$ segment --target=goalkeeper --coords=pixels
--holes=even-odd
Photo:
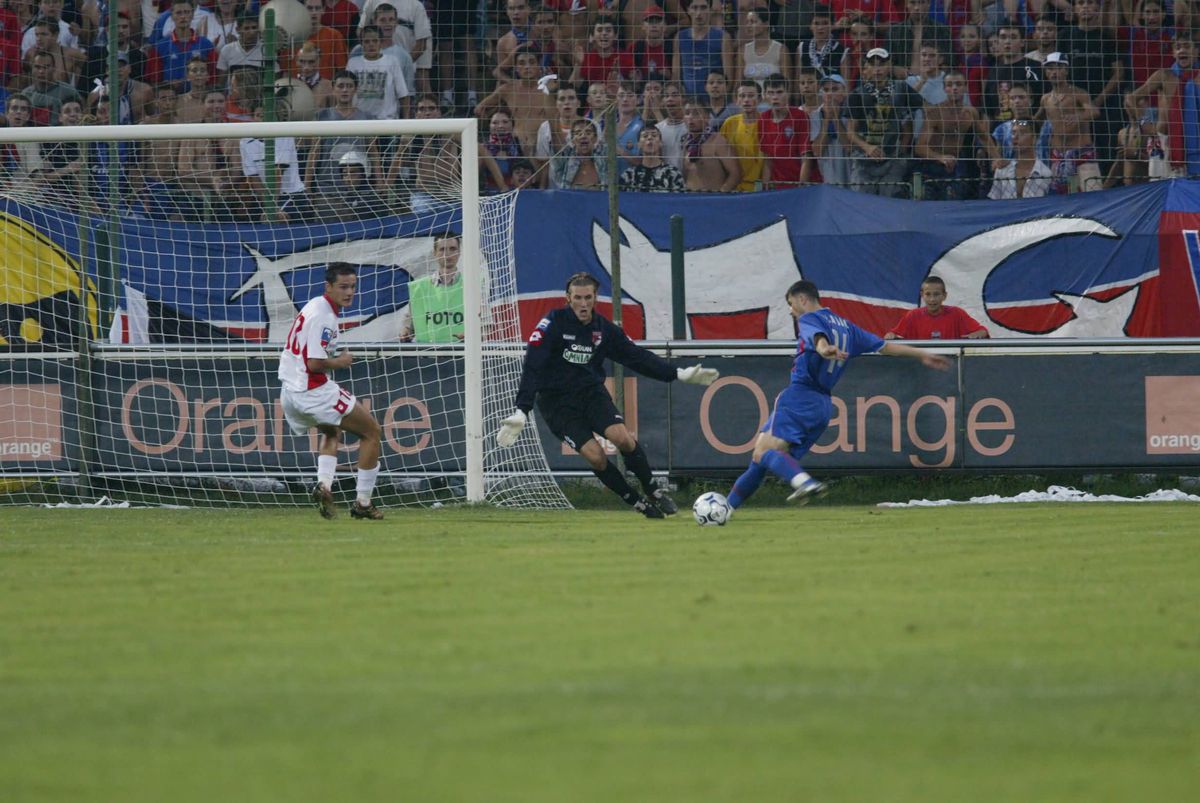
[[[553,311],[539,322],[528,340],[515,412],[503,421],[496,438],[501,447],[513,446],[528,421],[536,396],[540,412],[554,435],[579,452],[602,482],[626,502],[648,518],[660,518],[677,512],[677,505],[663,490],[655,486],[646,452],[626,427],[605,386],[604,360],[610,359],[648,377],[668,382],[677,379],[686,383],[709,385],[719,377],[718,371],[697,365],[678,369],[653,353],[634,344],[621,329],[594,311],[599,283],[593,275],[581,272],[569,277],[566,289],[567,306]],[[601,433],[621,451],[625,462],[641,484],[644,496],[635,491],[618,468],[611,463],[592,433]]]

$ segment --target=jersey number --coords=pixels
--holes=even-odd
[[[299,314],[296,319],[286,341],[288,350],[295,355],[300,355],[301,349],[300,335],[304,322],[304,314]]]
[[[840,351],[848,351],[849,338],[848,333],[840,330],[834,329],[831,334],[831,341],[835,347]],[[836,367],[840,367],[844,364],[844,360],[827,359],[828,365],[826,371],[832,373]]]
[[[348,410],[351,397],[348,391],[344,389],[339,389],[339,397],[333,406],[333,409],[337,412],[344,415]]]

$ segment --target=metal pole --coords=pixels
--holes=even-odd
[[[267,7],[264,15],[265,27],[263,34],[263,54],[261,98],[263,113],[263,121],[268,122],[277,122],[277,116],[274,91],[274,66],[276,59],[276,43],[275,10]],[[277,172],[275,162],[275,138],[264,138],[264,174],[265,196],[263,201],[264,220],[269,223],[276,222],[278,209],[277,198]]]
[[[613,311],[612,316],[613,323],[621,328],[623,322],[620,257],[620,228],[617,165],[617,143],[616,138],[617,112],[615,103],[608,107],[605,113],[606,178],[609,204],[610,266]],[[625,416],[624,383],[624,367],[614,362],[613,369],[614,393],[614,403],[620,415]]]
[[[686,288],[685,277],[683,217],[677,213],[669,217],[670,227],[673,328],[673,339],[684,340],[688,337],[686,310]]]
[[[97,277],[100,294],[100,325],[102,329],[110,324],[117,308],[116,294],[119,281],[118,257],[120,240],[120,218],[121,196],[120,180],[121,166],[120,143],[111,140],[107,145],[108,157],[108,190],[107,194],[108,218],[107,222],[108,236],[104,262],[97,264]],[[107,93],[109,105],[109,126],[119,125],[122,87],[120,82],[118,55],[118,34],[114,3],[109,3],[107,13],[107,66],[108,78]]]

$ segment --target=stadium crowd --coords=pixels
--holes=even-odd
[[[665,0],[545,0],[303,0],[311,28],[303,42],[281,30],[274,64],[266,66],[258,0],[0,0],[0,86],[6,126],[105,124],[114,116],[121,125],[259,120],[269,113],[337,120],[476,115],[482,122],[480,178],[485,193],[521,188],[604,188],[614,160],[620,189],[644,191],[764,191],[824,182],[884,196],[950,199],[1033,197],[1200,174],[1200,88],[1193,29],[1200,21],[1189,0]],[[345,220],[435,207],[456,197],[458,146],[446,137],[277,139],[278,201],[263,205],[266,145],[258,140],[134,141],[118,146],[53,142],[7,145],[0,155],[4,191],[35,192],[80,206],[111,197],[109,180],[135,213],[175,220]],[[107,82],[109,13],[116,7],[118,90]],[[609,153],[605,128],[608,107],[615,107],[615,152]]]

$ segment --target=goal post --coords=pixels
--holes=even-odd
[[[0,330],[0,406],[10,420],[0,428],[1,498],[101,493],[116,498],[131,489],[148,502],[186,504],[295,504],[315,475],[314,436],[292,436],[280,416],[274,368],[291,318],[316,294],[326,264],[345,261],[360,267],[358,293],[341,320],[340,345],[356,353],[356,365],[332,377],[368,404],[384,428],[383,505],[465,502],[539,508],[570,507],[551,475],[534,428],[516,449],[500,450],[491,436],[514,402],[522,358],[513,239],[515,192],[480,198],[477,120],[469,119],[315,121],[0,128],[0,144],[11,157],[0,185],[3,244],[10,260],[0,277],[0,300],[7,314]],[[435,237],[449,230],[457,235],[462,299],[457,332],[426,306],[429,334],[413,314],[442,285]],[[354,443],[339,451],[338,481],[353,487]],[[352,192],[348,182],[360,165],[368,179]],[[405,320],[417,331],[416,342],[400,342]],[[410,293],[419,279],[423,293],[418,304]],[[256,192],[280,202],[260,205]],[[274,151],[275,170],[261,164]]]

